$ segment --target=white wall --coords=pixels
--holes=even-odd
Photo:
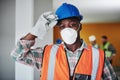
[[[14,80],[15,78],[15,68],[14,64],[15,66],[14,62],[10,56],[10,53],[13,48],[15,44],[15,0],[0,0],[0,80]]]

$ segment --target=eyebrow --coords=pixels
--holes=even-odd
[[[67,19],[65,20],[70,20],[70,23],[71,21],[80,23],[81,22],[77,19],[75,18],[69,18],[71,19]],[[59,20],[57,24],[58,25],[60,25],[61,24],[63,20]]]

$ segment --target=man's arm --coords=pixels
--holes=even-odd
[[[38,69],[41,69],[42,60],[42,56],[43,50],[42,48],[31,49],[32,46],[34,45],[36,36],[33,35],[29,33],[30,34],[28,34],[24,37],[19,40],[15,48],[11,53],[12,58],[19,62],[27,65],[34,66]]]
[[[110,44],[108,48],[109,51],[111,51],[113,56],[116,54],[116,50],[114,46],[111,44]]]
[[[34,39],[38,37],[34,35],[33,35],[30,33],[29,33],[24,37],[20,39],[23,40],[36,40]]]
[[[103,67],[103,72],[102,76],[103,80],[118,80],[115,72],[114,71],[113,67],[112,66],[108,60],[106,59],[105,58],[104,69]]]
[[[41,15],[40,16],[34,27],[31,29],[30,33],[29,33],[24,37],[19,40],[15,48],[12,52],[11,55],[15,60],[20,62],[26,64],[30,65],[35,66],[39,69],[41,68],[42,57],[43,49],[39,48],[33,49],[30,48],[34,45],[35,41],[35,38],[43,39],[43,38],[49,29],[53,28],[56,24],[57,23],[56,19],[57,21],[57,16],[51,12],[48,12],[44,13]]]

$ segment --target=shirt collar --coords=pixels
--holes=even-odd
[[[87,46],[87,45],[84,40],[81,39],[82,44],[78,49],[77,48],[75,52],[78,51],[82,51],[84,49],[88,49]],[[68,49],[67,48],[63,42],[63,45],[65,49],[66,50],[72,52]]]

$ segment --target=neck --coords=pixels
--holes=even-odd
[[[68,44],[66,44],[67,49],[68,49],[73,52],[80,47],[82,43],[80,39],[81,38],[77,38],[76,42],[75,43],[70,45]]]

